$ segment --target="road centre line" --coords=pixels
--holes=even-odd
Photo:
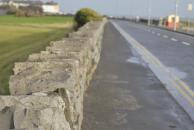
[[[191,46],[191,43],[190,43],[183,41],[182,44],[189,46]],[[171,38],[172,41],[177,42],[178,40],[174,38]],[[165,35],[162,36],[165,38],[169,38],[169,36]],[[157,33],[157,36],[161,36],[161,34],[159,33]],[[152,31],[153,34],[156,34],[154,33],[156,32]]]
[[[153,34],[157,34],[157,36],[161,36],[163,34],[159,33],[158,33],[149,29],[147,31],[152,33]],[[191,46],[191,43],[190,43],[183,41],[182,44],[189,46]],[[171,41],[178,42],[178,39],[172,38],[170,39],[173,40]],[[166,39],[170,37],[166,35],[163,35],[163,38],[167,38]]]
[[[177,42],[178,40],[174,38],[171,38],[172,41]]]
[[[182,44],[189,46],[191,46],[191,43],[190,43],[183,41]],[[178,40],[174,38],[171,38],[172,41],[177,42]],[[151,34],[156,34],[156,32],[149,30],[147,31],[153,33]],[[167,38],[166,39],[170,37],[166,35],[163,35],[163,38]],[[161,33],[157,33],[157,36],[161,36]]]
[[[182,44],[189,46],[192,45],[190,43],[186,42],[183,41]]]

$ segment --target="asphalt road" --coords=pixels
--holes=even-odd
[[[180,78],[186,82],[190,87],[194,92],[194,37],[188,36],[183,34],[175,33],[170,31],[158,29],[153,27],[148,27],[143,25],[131,23],[123,21],[117,21],[116,23],[139,42],[140,43],[145,47],[161,61],[173,72]]]
[[[82,127],[82,130],[194,130],[194,125],[191,119],[182,108],[174,99],[165,88],[164,86],[151,70],[149,66],[142,57],[134,48],[117,30],[112,24],[108,23],[106,26],[103,41],[103,46],[100,63],[89,87],[84,98],[84,119]]]
[[[125,21],[113,21],[127,40],[133,44],[136,49],[141,55],[152,70],[160,80],[164,84],[167,89],[191,117],[194,121],[194,37],[161,29],[153,27],[149,27],[144,25],[132,23]]]

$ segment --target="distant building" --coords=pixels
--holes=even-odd
[[[43,3],[42,8],[44,13],[56,14],[60,13],[60,8],[58,4],[53,2],[49,2],[44,4]]]
[[[39,4],[39,5],[43,3],[40,1],[36,1],[22,0],[0,0],[0,6],[15,6],[16,8],[21,7],[26,7],[32,4]]]
[[[16,8],[23,7],[34,6],[32,5],[36,6],[40,6],[42,9],[44,13],[53,14],[59,14],[60,12],[60,8],[58,3],[52,2],[43,3],[42,1],[36,0],[0,0],[0,7],[3,6],[14,6]]]

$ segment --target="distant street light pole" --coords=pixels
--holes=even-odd
[[[151,24],[151,0],[148,0],[148,26],[152,25]]]
[[[177,24],[176,20],[177,22],[178,12],[179,0],[175,0],[176,4],[175,2],[175,14],[174,27],[174,31],[178,30],[177,29],[177,25],[176,22]]]
[[[193,8],[193,6],[191,2],[190,5],[189,3],[187,8],[188,12],[192,12]],[[190,21],[188,16],[188,24],[187,31],[189,31],[190,25]]]

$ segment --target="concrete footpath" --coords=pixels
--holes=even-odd
[[[86,93],[84,101],[84,119],[82,127],[82,130],[194,130],[194,124],[189,117],[185,112],[170,95],[160,81],[156,77],[139,55],[134,51],[130,45],[110,23],[108,23],[105,29],[105,33],[103,41],[103,48],[99,65],[92,81]]]

